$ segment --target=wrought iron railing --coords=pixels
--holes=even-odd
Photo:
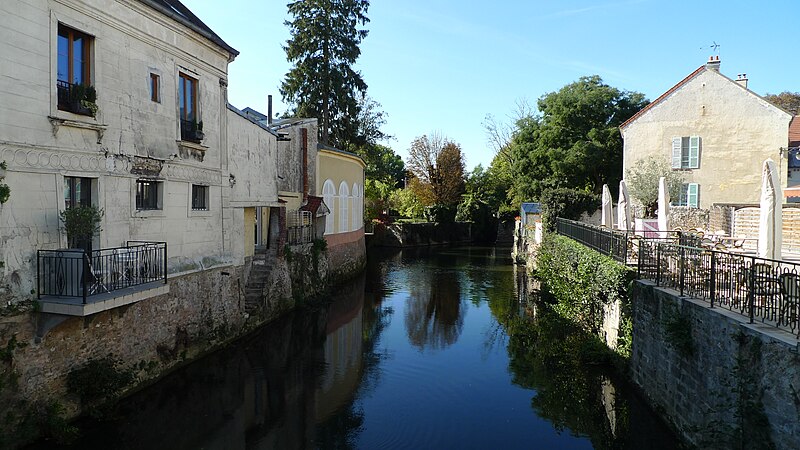
[[[109,293],[123,289],[156,281],[167,282],[167,242],[128,241],[125,247],[102,249],[88,253],[82,249],[40,250],[37,253],[37,292],[40,299],[44,296],[74,297],[82,298],[84,305],[91,296]]]
[[[688,296],[707,301],[711,307],[721,307],[748,317],[750,323],[759,321],[788,331],[800,337],[800,265],[792,262],[759,258],[755,256],[673,243],[644,240],[639,245],[638,269],[639,277],[655,281],[656,285],[675,289],[683,296]]]
[[[607,255],[620,262],[626,262],[628,254],[629,236],[629,231],[613,230],[567,219],[557,218],[556,225],[556,231],[560,234],[569,237],[578,242],[603,254]]]
[[[286,213],[287,232],[287,244],[294,245],[312,242],[315,237],[315,232],[312,215],[310,211],[303,211],[298,210],[294,211],[290,211]]]
[[[61,80],[57,80],[56,84],[57,92],[57,106],[59,110],[67,111],[77,114],[90,116],[94,114],[92,110],[84,105],[85,93],[86,86],[71,83]]]
[[[189,141],[199,143],[204,139],[204,134],[202,129],[202,125],[193,120],[189,120],[181,119],[180,121],[181,141]]]

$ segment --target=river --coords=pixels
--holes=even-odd
[[[567,327],[527,325],[547,318],[528,319],[521,270],[512,264],[509,248],[449,247],[385,252],[371,256],[367,273],[338,290],[325,303],[301,308],[231,346],[184,367],[122,401],[111,420],[81,423],[82,437],[69,448],[94,449],[291,449],[299,448],[430,449],[556,448],[560,449],[675,448],[678,442],[608,366],[576,361]]]

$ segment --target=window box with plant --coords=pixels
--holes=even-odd
[[[75,248],[89,249],[93,238],[96,235],[101,231],[101,223],[104,213],[104,209],[91,205],[86,206],[78,205],[61,211],[59,215],[65,231],[67,235],[68,247]]]
[[[203,126],[203,121],[197,122],[193,120],[185,120],[181,119],[181,140],[199,143],[204,139]]]

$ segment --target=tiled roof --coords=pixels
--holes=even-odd
[[[235,57],[240,53],[229,45],[178,0],[138,0],[144,4],[187,26],[221,47],[230,53]]]
[[[793,116],[789,126],[788,139],[789,140],[788,145],[790,147],[796,147],[800,146],[800,116]]]
[[[322,197],[312,196],[308,196],[306,204],[300,207],[300,211],[308,211],[316,216],[329,214],[330,210],[324,202]]]
[[[620,125],[619,129],[624,129],[629,124],[653,107],[661,102],[689,81],[707,69],[706,65],[704,64],[675,85],[663,94],[643,108],[626,121]]]

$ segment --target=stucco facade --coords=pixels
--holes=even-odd
[[[792,116],[746,88],[746,80],[734,81],[719,73],[719,60],[702,66],[630,120],[621,126],[624,143],[624,174],[638,161],[653,154],[673,164],[673,147],[680,154],[680,139],[684,138],[684,143],[691,139],[692,158],[697,154],[697,159],[691,161],[684,155],[683,167],[672,169],[682,171],[687,184],[696,184],[697,207],[707,209],[716,203],[758,203],[760,192],[762,162],[769,157],[775,160],[783,174],[787,173],[786,147],[789,141],[789,126]],[[786,188],[786,176],[782,185]]]
[[[364,162],[357,155],[323,146],[319,146],[316,189],[318,194],[322,196],[325,203],[331,211],[326,220],[325,234],[344,233],[352,231],[363,230],[363,210]]]

